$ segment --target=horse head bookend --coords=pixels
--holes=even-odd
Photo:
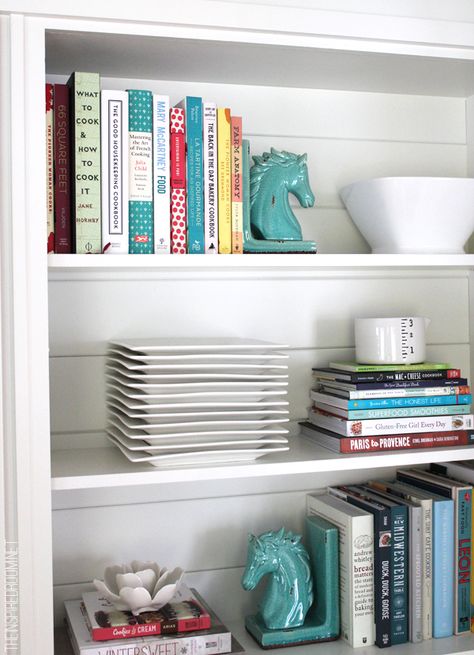
[[[270,575],[257,615],[246,616],[245,626],[262,648],[270,648],[338,639],[339,633],[339,598],[338,529],[319,517],[311,516],[306,519],[310,556],[301,541],[301,536],[283,528],[277,531],[265,532],[259,536],[249,535],[247,561],[242,578],[242,585],[245,590],[253,590],[265,575]]]
[[[261,252],[316,252],[316,244],[312,241],[304,241],[299,223],[290,206],[288,197],[290,193],[298,199],[302,207],[313,207],[315,199],[309,183],[307,165],[307,154],[299,155],[271,148],[270,153],[266,152],[259,156],[253,156],[254,164],[250,169],[250,198],[243,210],[243,238],[244,252],[252,253]],[[243,171],[248,165],[248,142],[244,142]]]

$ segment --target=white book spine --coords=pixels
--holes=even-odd
[[[218,254],[218,217],[217,192],[217,111],[215,103],[205,102],[203,105],[203,134],[204,156],[204,219],[205,241],[205,253],[212,254]]]
[[[373,517],[369,514],[358,516],[350,516],[339,510],[325,503],[322,496],[312,494],[307,496],[307,515],[319,515],[337,526],[339,531],[340,591],[341,613],[341,637],[353,648],[370,646],[374,644],[375,636],[374,611],[374,584],[373,573],[374,541]]]
[[[349,420],[333,416],[329,416],[316,410],[309,413],[309,420],[315,424],[327,428],[345,436],[367,436],[410,433],[437,432],[472,429],[473,425],[473,415],[450,415],[444,416],[379,419]]]
[[[155,254],[169,254],[171,237],[170,222],[170,101],[168,96],[154,94],[153,99],[153,183],[154,191],[153,195],[154,205],[154,248]]]
[[[410,640],[414,643],[420,643],[423,639],[423,596],[422,592],[423,580],[423,573],[422,550],[423,542],[422,519],[422,508],[413,506],[409,508],[410,514],[410,519],[409,538],[410,542],[409,571],[409,578],[410,582],[409,587],[409,630]]]
[[[101,94],[101,173],[102,191],[101,195],[102,209],[102,236],[103,252],[107,254],[128,254],[128,248],[128,94],[124,91],[117,91],[103,90]]]
[[[326,381],[322,386],[323,390],[330,393],[341,394],[350,399],[354,399],[358,400],[372,398],[404,398],[420,396],[424,397],[437,396],[456,395],[463,392],[464,387],[447,386],[443,387],[409,388],[388,389],[352,390],[346,390],[333,386]]]

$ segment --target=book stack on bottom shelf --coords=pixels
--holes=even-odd
[[[467,634],[471,631],[471,598],[472,488],[474,473],[472,468],[449,464],[432,466],[429,471],[415,468],[397,471],[394,480],[367,480],[364,484],[335,486],[307,495],[307,514],[319,516],[333,523],[339,530],[341,637],[352,647],[376,645],[382,648],[410,641],[416,643],[431,639]]]
[[[98,592],[84,592],[82,599],[65,601],[66,620],[66,629],[75,655],[122,655],[130,653],[134,655],[216,655],[241,652],[243,649],[228,629],[205,602],[195,589],[189,589],[183,585],[177,597],[158,611],[143,612],[136,616],[129,612],[116,610],[113,605]]]
[[[446,364],[428,362],[411,365],[388,365],[382,366],[362,365],[350,362],[333,362],[326,368],[312,368],[316,386],[311,391],[311,404],[307,421],[301,422],[301,433],[326,448],[341,453],[349,453],[400,450],[420,448],[468,446],[474,444],[474,422],[470,404],[472,397],[467,378],[461,377],[461,371]]]

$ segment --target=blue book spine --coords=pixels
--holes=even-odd
[[[472,394],[461,394],[461,395],[422,397],[411,397],[379,398],[372,399],[352,400],[347,400],[347,409],[375,409],[395,407],[410,407],[419,406],[442,405],[471,404],[472,400]]]
[[[152,156],[153,146],[153,136],[152,131],[153,119],[152,100],[153,96],[151,92],[146,90],[128,90],[129,100],[129,253],[136,254],[152,254],[154,250],[153,187],[153,160]]]
[[[391,508],[392,536],[392,564],[391,605],[392,609],[391,616],[391,629],[392,645],[404,643],[408,640],[408,527],[407,506],[399,505]]]
[[[433,637],[438,638],[450,636],[454,633],[454,590],[453,586],[454,568],[454,500],[433,501]]]
[[[189,96],[186,99],[185,113],[186,119],[187,174],[187,182],[188,186],[187,195],[188,239],[188,253],[204,253],[205,249],[204,236],[204,200],[203,177],[203,121],[202,98]]]

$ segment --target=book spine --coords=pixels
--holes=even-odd
[[[353,372],[390,372],[403,370],[404,371],[440,370],[450,369],[449,365],[445,363],[440,363],[428,362],[416,364],[406,364],[402,365],[398,364],[382,365],[371,365],[357,364],[350,362],[330,362],[328,367],[339,370]]]
[[[129,254],[152,254],[154,250],[153,205],[153,177],[152,173],[153,165],[153,121],[152,92],[145,90],[128,90],[129,108]]]
[[[173,254],[186,254],[186,159],[185,132],[185,110],[182,108],[175,107],[170,109],[170,166],[171,188],[171,250]]]
[[[127,254],[129,247],[128,222],[128,156],[128,94],[124,91],[101,91],[101,106],[102,192],[102,236],[103,252],[109,254]]]
[[[352,517],[329,506],[316,496],[307,495],[307,514],[320,516],[335,524],[339,531],[339,542],[341,622],[341,636],[352,648],[374,645],[374,589],[373,554],[374,550],[373,537],[373,518],[371,514],[356,517]]]
[[[391,545],[390,512],[389,508],[378,508],[369,502],[335,487],[328,487],[329,493],[373,514],[374,520],[374,592],[375,644],[381,648],[391,647],[391,609],[390,605],[391,569]]]
[[[100,116],[100,79],[97,73],[74,72],[68,83],[71,89],[70,106],[72,130],[71,163],[73,182],[72,217],[74,249],[76,253],[101,253],[101,177]]]
[[[231,221],[232,225],[232,254],[243,254],[243,216],[242,193],[242,117],[231,116],[231,197],[232,217]]]
[[[188,253],[197,254],[204,253],[204,225],[203,202],[203,162],[202,121],[202,98],[187,96],[186,101],[186,140],[187,174],[188,187],[187,192],[187,200],[188,238],[187,249]]]
[[[242,139],[242,195],[243,217],[243,241],[244,245],[243,249],[245,253],[245,243],[249,241],[252,237],[250,227],[250,143],[248,139]]]
[[[218,217],[217,194],[217,109],[215,103],[207,102],[203,104],[203,141],[204,151],[203,155],[204,169],[204,228],[205,254],[218,254]]]
[[[170,242],[171,238],[170,223],[170,101],[168,96],[153,94],[153,203],[154,225],[154,254],[169,254],[171,250]]]
[[[47,252],[55,252],[54,205],[54,141],[53,137],[54,129],[54,119],[53,115],[54,111],[54,89],[53,84],[46,83],[45,88],[46,112],[45,116],[46,144],[46,163],[47,219]]]
[[[435,501],[434,506],[433,560],[433,637],[438,638],[450,636],[454,633],[454,591],[453,587],[454,565],[454,518],[453,501]]]
[[[394,389],[379,389],[353,390],[342,390],[336,391],[337,388],[325,383],[323,387],[326,391],[347,394],[350,399],[386,398],[395,397],[426,396],[433,396],[470,394],[470,386],[456,386],[416,388]]]
[[[457,577],[457,595],[455,599],[455,607],[456,611],[455,622],[455,634],[460,634],[466,632],[470,632],[470,604],[471,582],[471,564],[472,500],[472,488],[465,488],[457,490],[457,548],[455,566],[455,573]]]
[[[391,635],[392,645],[404,643],[408,640],[408,572],[407,568],[408,558],[408,531],[407,510],[406,506],[399,505],[391,509],[392,550],[391,569]]]
[[[341,371],[328,372],[317,368],[312,368],[316,377],[325,379],[347,381],[354,383],[373,383],[403,381],[416,381],[437,380],[456,379],[461,377],[460,369],[431,370],[421,371],[400,371],[386,372],[384,371],[369,373],[345,372]]]
[[[232,250],[232,231],[231,208],[231,119],[229,108],[217,108],[218,160],[218,249],[220,254],[230,254]]]
[[[423,639],[423,568],[422,551],[423,547],[422,534],[422,508],[418,506],[412,506],[409,510],[409,522],[408,533],[409,543],[407,560],[408,566],[408,592],[409,640],[413,643],[420,643]]]
[[[422,555],[423,577],[422,597],[423,619],[423,640],[432,638],[433,595],[433,502],[430,500],[423,500],[419,502],[422,509],[422,538],[423,548]]]
[[[369,452],[413,449],[437,447],[453,447],[467,445],[474,443],[474,431],[452,431],[454,432],[436,433],[423,433],[416,435],[407,434],[401,435],[381,437],[339,437],[339,452],[347,454],[357,452]]]
[[[352,400],[312,390],[310,394],[312,400],[319,401],[352,410],[371,409],[387,409],[401,407],[427,407],[441,405],[448,405],[469,404],[473,401],[471,393],[446,396],[406,397],[384,398]]]
[[[211,625],[210,615],[205,615],[200,617],[181,619],[177,618],[155,623],[140,624],[105,627],[91,627],[91,633],[94,640],[101,641],[120,639],[126,639],[164,635],[172,635],[178,633],[182,633],[209,629]]]
[[[329,412],[333,411],[336,415],[341,410],[340,416],[349,420],[365,420],[369,419],[400,418],[404,418],[424,416],[438,416],[464,414],[470,414],[470,408],[466,405],[442,406],[426,406],[371,410],[342,410],[323,403],[315,403],[315,407]],[[345,412],[343,416],[342,412]]]
[[[429,432],[431,431],[442,432],[460,429],[469,430],[474,428],[474,416],[470,414],[466,415],[440,416],[433,418],[413,418],[362,420],[346,420],[329,414],[323,410],[310,411],[309,419],[312,423],[331,429],[345,436],[371,436],[393,434]]]
[[[55,239],[55,252],[65,254],[72,253],[71,202],[70,121],[69,98],[69,91],[66,84],[54,84],[54,187]]]

